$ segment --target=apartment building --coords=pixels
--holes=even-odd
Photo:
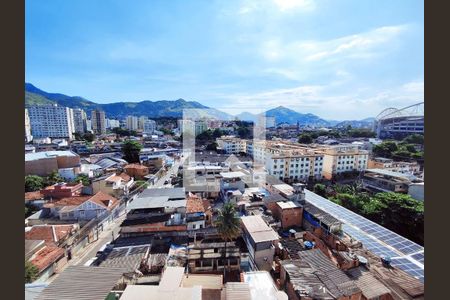
[[[325,148],[316,150],[323,155],[323,176],[327,179],[331,179],[337,175],[350,172],[358,172],[363,171],[367,168],[369,155],[367,150],[363,150],[359,149],[357,145],[347,144],[339,145],[329,146]]]
[[[134,116],[127,116],[126,119],[126,128],[129,130],[138,130],[138,125],[139,121],[138,117]]]
[[[264,164],[265,167],[268,173],[282,180],[291,181],[299,181],[318,180],[322,178],[323,168],[323,154],[315,152],[315,149],[302,146],[298,144],[282,141],[266,141],[253,144],[253,156],[255,161]]]
[[[233,136],[223,136],[221,137],[216,139],[217,145],[217,149],[219,152],[223,152],[227,154],[238,154],[243,152],[246,153],[247,151],[247,140],[238,138]]]
[[[106,128],[110,129],[115,128],[121,127],[120,126],[120,122],[119,120],[111,119],[106,119]]]
[[[85,111],[81,109],[73,109],[74,130],[74,132],[79,133],[85,133],[87,130],[87,116]]]
[[[30,120],[27,107],[26,109],[25,107],[25,143],[28,143],[32,141],[31,129]]]
[[[97,110],[93,110],[91,113],[91,127],[95,134],[105,134],[106,132],[106,121],[105,112],[103,111]]]
[[[140,130],[144,130],[144,126],[145,122],[149,119],[148,118],[147,116],[142,116],[138,118],[138,129]]]
[[[155,132],[156,128],[156,122],[153,120],[145,120],[144,124],[143,125],[143,130],[144,134],[153,134]]]
[[[196,120],[195,123],[195,134],[196,136],[208,130],[207,122],[202,120]]]
[[[30,123],[31,131],[35,138],[44,138],[48,137],[53,138],[67,138],[72,139],[74,130],[73,113],[72,109],[55,104],[53,105],[34,105],[27,107]]]

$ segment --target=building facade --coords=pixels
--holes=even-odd
[[[126,121],[126,128],[129,130],[138,130],[138,117],[134,116],[127,116]]]
[[[143,125],[143,130],[144,134],[153,134],[155,132],[156,128],[156,122],[153,120],[145,120],[144,124]]]
[[[72,109],[55,104],[53,105],[32,105],[27,108],[30,122],[31,132],[35,138],[44,138],[48,137],[53,138],[67,138],[72,139],[74,130],[73,113]]]
[[[323,153],[323,176],[327,179],[332,179],[334,176],[350,172],[359,172],[363,171],[367,169],[369,155],[367,150],[363,150],[359,149],[357,145],[348,144],[346,145],[341,145],[331,146],[320,151]]]
[[[91,125],[92,129],[95,134],[105,134],[106,132],[106,121],[105,112],[103,111],[97,110],[93,110],[91,114]]]
[[[138,118],[138,129],[140,130],[144,130],[144,126],[145,122],[149,119],[148,118],[147,116],[142,116]]]
[[[74,132],[79,133],[85,133],[87,130],[87,116],[85,111],[81,109],[73,109],[74,127]]]
[[[30,120],[27,107],[26,109],[25,107],[25,143],[28,143],[32,141],[31,129]]]
[[[246,153],[247,151],[247,140],[231,136],[223,136],[225,137],[218,138],[216,139],[217,145],[217,150],[221,152],[223,152],[227,154],[238,154],[243,152]]]

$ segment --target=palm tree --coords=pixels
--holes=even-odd
[[[225,259],[227,256],[227,241],[231,241],[240,235],[240,220],[237,215],[234,207],[232,203],[226,203],[220,211],[219,211],[217,219],[215,222],[215,225],[221,237],[225,242]],[[224,265],[224,278],[225,276],[225,271],[226,267]]]

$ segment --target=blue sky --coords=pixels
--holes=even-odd
[[[387,107],[401,107],[424,100],[424,15],[423,1],[407,0],[384,1],[360,0],[194,0],[102,1],[26,0],[26,80],[46,91],[81,96],[98,103],[126,101],[187,99],[234,114],[244,111],[257,112],[282,105],[303,113],[313,113],[328,119],[359,119],[374,116]]]

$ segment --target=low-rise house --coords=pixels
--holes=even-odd
[[[319,249],[311,249],[313,250],[299,252],[300,259],[292,260],[287,260],[281,261],[280,285],[286,292],[290,299],[328,299],[351,300],[361,299],[362,293],[354,281],[350,278],[342,271],[335,266]]]
[[[186,231],[187,227],[186,216],[186,210],[187,202],[184,188],[166,188],[164,189],[146,189],[142,192],[129,203],[127,207],[127,217],[121,225],[121,235],[126,235],[155,233],[181,231]]]
[[[394,299],[391,294],[391,290],[388,288],[374,276],[365,267],[361,266],[360,267],[354,268],[346,272],[352,280],[353,279],[357,286],[361,289],[362,293],[361,300],[392,300]]]
[[[245,175],[244,173],[237,171],[239,172],[225,172],[219,173],[222,177],[220,184],[220,194],[226,203],[230,201],[236,203],[241,199],[243,194],[245,191],[245,184],[242,179]]]
[[[206,218],[205,210],[202,199],[190,193],[186,203],[186,221],[188,230],[193,230],[205,228],[205,224]]]
[[[110,174],[93,180],[92,185],[93,193],[101,192],[106,193],[115,197],[120,197],[128,194],[135,181],[132,177],[124,173],[117,174]]]
[[[43,240],[47,244],[59,245],[65,241],[71,235],[79,229],[79,224],[69,224],[67,225],[35,225],[30,228],[25,228],[25,240]]]
[[[42,193],[44,197],[48,198],[52,198],[58,199],[62,198],[69,197],[79,196],[83,187],[83,183],[67,183],[61,182],[47,187],[41,190],[41,195]]]
[[[127,174],[137,180],[141,180],[145,178],[145,176],[149,175],[149,168],[143,165],[137,164],[129,164],[123,167],[126,173]]]
[[[60,271],[63,266],[67,264],[67,260],[64,249],[50,244],[45,244],[45,246],[32,255],[29,260],[33,265],[37,267],[38,271],[38,279],[33,282],[38,283],[45,282],[49,278],[56,272]]]
[[[278,244],[279,238],[278,234],[270,227],[266,223],[261,216],[245,216],[241,218],[243,229],[243,237],[248,249],[250,258],[250,265],[252,269],[261,270],[271,270],[275,252],[275,248]]]
[[[63,198],[55,202],[45,204],[44,207],[50,216],[56,217],[62,220],[82,220],[87,221],[109,212],[112,212],[119,204],[120,201],[110,195],[100,191],[93,196],[80,196]]]
[[[424,199],[424,183],[419,179],[413,175],[403,173],[395,172],[385,169],[367,169],[364,174],[362,181],[364,188],[377,192],[395,192],[400,193],[409,194],[416,199],[423,201]],[[413,190],[410,192],[410,188]]]

